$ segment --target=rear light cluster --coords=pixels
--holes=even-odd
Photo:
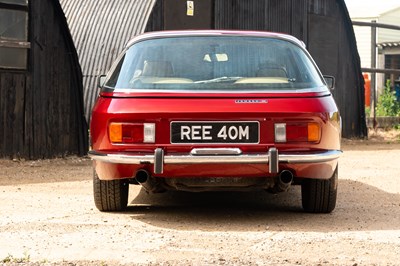
[[[109,124],[109,138],[112,143],[155,143],[155,123],[119,123],[113,122]],[[276,123],[274,127],[275,131],[275,142],[279,143],[294,142],[320,142],[321,134],[320,124],[312,122],[310,123]]]
[[[109,124],[109,138],[112,143],[155,143],[155,123],[117,123],[113,122]]]
[[[310,123],[275,123],[275,142],[281,143],[292,142],[319,142],[321,137],[321,133],[320,124],[312,122]]]

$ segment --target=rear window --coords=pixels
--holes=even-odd
[[[304,90],[311,91],[326,90],[324,83],[316,67],[307,54],[297,45],[285,40],[261,37],[207,36],[195,36],[193,37],[173,37],[147,40],[136,43],[127,50],[109,75],[104,87],[111,89],[160,90],[187,91],[191,90],[200,91],[249,91]]]

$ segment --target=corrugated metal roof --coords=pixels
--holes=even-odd
[[[98,75],[105,74],[110,67],[112,63],[123,49],[125,45],[131,38],[144,32],[150,15],[156,0],[87,0],[83,1],[79,0],[59,0],[64,11],[77,51],[83,74],[84,97],[85,107],[85,116],[88,121],[94,103],[98,94],[96,86],[96,78]]]
[[[383,43],[379,43],[378,46],[380,48],[395,48],[400,47],[400,42],[385,42]]]

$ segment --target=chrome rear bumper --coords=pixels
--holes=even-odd
[[[107,153],[95,151],[89,151],[89,155],[93,160],[110,163],[121,164],[154,164],[154,174],[163,174],[163,164],[269,164],[269,173],[279,173],[279,163],[299,164],[300,163],[318,163],[331,161],[339,158],[342,153],[340,150],[333,150],[285,153],[279,154],[277,148],[270,148],[268,153],[246,154],[242,154],[240,149],[194,149],[190,154],[174,155],[164,155],[164,150],[158,147],[153,154],[147,154],[143,155],[124,153]]]

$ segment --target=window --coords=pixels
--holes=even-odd
[[[27,0],[0,0],[0,3],[6,3],[10,4],[23,5],[27,6],[28,2],[27,4]]]
[[[27,69],[27,61],[28,49],[30,48],[30,44],[28,41],[28,4],[27,0],[0,0],[0,68],[13,69]]]
[[[161,90],[222,91],[226,92],[239,91],[296,91],[300,90],[313,91],[326,90],[320,74],[316,67],[309,57],[301,48],[292,42],[276,38],[240,36],[188,36],[184,37],[170,37],[147,40],[139,42],[128,48],[124,55],[115,66],[105,85],[107,89]]]

